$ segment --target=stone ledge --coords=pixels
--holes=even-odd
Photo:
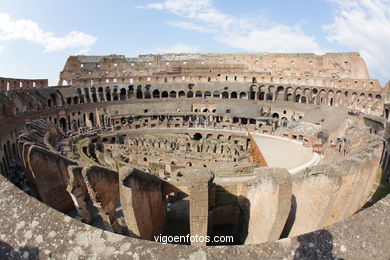
[[[45,259],[49,258],[60,259],[94,258],[99,259],[111,257],[116,258],[131,257],[137,259],[160,259],[164,258],[181,259],[215,259],[240,258],[259,259],[263,258],[272,259],[310,259],[314,258],[327,259],[339,258],[350,259],[390,259],[390,194],[372,207],[358,213],[351,217],[324,229],[295,237],[256,245],[241,246],[195,247],[176,245],[165,245],[143,240],[134,239],[98,229],[75,220],[53,209],[22,192],[0,175],[0,210],[2,215],[0,219],[0,259],[7,259],[23,258],[28,259]]]

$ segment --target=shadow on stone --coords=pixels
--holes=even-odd
[[[5,260],[21,259],[25,259],[32,260],[39,259],[39,248],[26,246],[22,247],[17,250],[10,245],[2,241],[0,241],[0,259]]]
[[[218,184],[215,193],[215,199],[209,210],[209,223],[208,234],[212,241],[215,241],[215,237],[218,236],[218,240],[222,236],[228,236],[233,237],[233,241],[220,242],[211,242],[206,245],[210,246],[233,245],[242,245],[246,240],[248,233],[250,210],[250,202],[244,195],[237,196]]]
[[[312,259],[319,259],[328,260],[332,259],[343,260],[343,258],[338,258],[332,254],[333,246],[333,238],[330,232],[326,230],[319,230],[314,232],[298,236],[297,239],[300,243],[300,245],[295,252],[293,260]]]
[[[291,201],[291,208],[287,219],[281,235],[280,238],[287,238],[290,232],[295,221],[297,209],[297,204],[295,195],[292,194]]]

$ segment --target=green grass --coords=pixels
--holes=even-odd
[[[94,165],[101,165],[92,159],[90,154],[89,145],[90,140],[89,138],[85,138],[76,142],[75,146],[77,147],[77,152],[80,156],[80,160],[87,162]],[[86,147],[86,153],[84,153],[83,148],[84,147]]]

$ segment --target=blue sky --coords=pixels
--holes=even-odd
[[[390,79],[389,61],[390,57],[390,0],[278,0],[268,1],[250,0],[244,1],[226,0],[77,0],[60,1],[56,0],[0,0],[0,76],[26,78],[49,78],[51,86],[58,83],[58,76],[69,55],[83,54],[94,55],[123,54],[130,57],[140,54],[172,52],[312,52],[316,53],[358,51],[366,60],[371,77],[380,79],[383,85]]]

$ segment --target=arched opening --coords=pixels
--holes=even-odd
[[[236,92],[232,92],[231,95],[231,99],[237,99],[238,97]]]
[[[128,90],[128,98],[134,98],[135,97],[134,90],[134,86],[133,85],[129,85]]]
[[[89,119],[93,127],[95,125],[94,116],[93,112],[92,111],[89,115]]]
[[[193,137],[193,141],[194,140],[198,141],[202,139],[203,135],[202,137],[202,134],[199,133],[195,133]]]
[[[104,100],[103,89],[103,87],[99,87],[98,90],[99,100],[102,101]]]
[[[168,92],[167,91],[163,91],[161,94],[161,97],[164,98],[168,98]]]
[[[246,99],[247,95],[245,92],[241,92],[240,95],[240,99]]]
[[[211,92],[207,91],[204,93],[204,97],[206,98],[210,98],[211,96]]]
[[[202,92],[200,91],[196,91],[195,96],[196,97],[202,97]]]
[[[60,127],[65,133],[67,129],[66,124],[66,119],[64,118],[60,118],[59,123],[60,123]]]
[[[122,101],[126,100],[126,89],[125,88],[121,88],[120,91],[120,100]]]
[[[48,107],[51,108],[52,106],[52,100],[49,98],[47,102]]]
[[[185,96],[185,92],[184,91],[180,91],[178,94],[179,98],[184,98]]]
[[[278,86],[276,90],[275,96],[275,100],[282,100],[286,99],[284,97],[284,87],[282,86]]]
[[[224,99],[228,99],[229,97],[229,93],[227,91],[223,91],[225,92],[222,92],[222,98]]]
[[[112,98],[113,96],[113,101],[118,101],[119,99],[118,93],[118,89],[116,88],[114,88],[113,91]]]
[[[70,105],[72,104],[72,99],[73,98],[69,97],[67,99],[67,104]]]
[[[188,91],[187,94],[187,98],[192,98],[194,95],[195,94],[191,91]]]
[[[157,90],[155,90],[152,92],[153,98],[160,98],[160,94],[159,90],[155,89]]]
[[[93,102],[97,102],[97,96],[96,89],[97,88],[93,87],[91,89],[92,94],[92,98]]]
[[[138,99],[142,99],[143,97],[142,87],[140,84],[138,87],[137,85],[136,98]]]
[[[220,92],[219,91],[215,91],[213,94],[213,97],[216,98],[220,98]]]
[[[177,97],[177,93],[174,91],[172,91],[169,93],[169,97],[172,98],[176,98]]]
[[[146,90],[144,94],[144,98],[147,99],[151,99],[151,94],[149,90]]]
[[[73,99],[73,104],[78,104],[79,103],[78,98],[76,95]]]
[[[258,99],[264,101],[265,99],[265,92],[259,92],[258,97]]]
[[[279,119],[279,114],[277,113],[273,113],[272,115],[272,119],[273,118]]]
[[[108,88],[107,86],[105,90],[106,94],[106,99],[107,101],[111,101],[111,94],[109,86]]]

